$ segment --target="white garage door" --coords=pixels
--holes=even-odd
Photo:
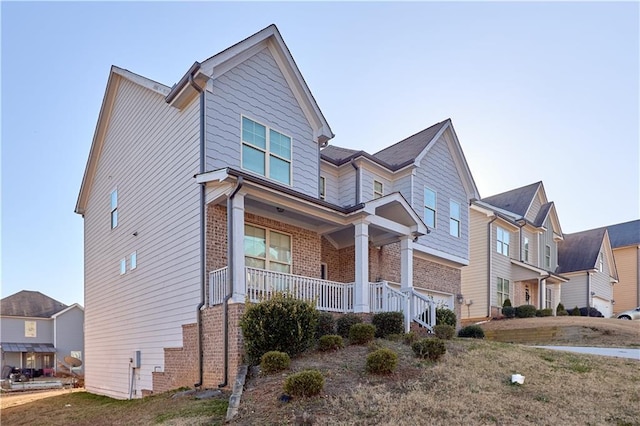
[[[603,299],[597,297],[593,297],[593,307],[595,308],[602,313],[605,318],[610,318],[612,315],[612,306],[610,302]]]

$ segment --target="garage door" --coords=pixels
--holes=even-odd
[[[595,308],[602,313],[605,318],[610,318],[612,315],[612,306],[610,302],[603,299],[597,297],[593,297],[593,307]]]

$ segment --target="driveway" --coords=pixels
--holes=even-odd
[[[577,353],[605,356],[618,357],[632,359],[640,361],[640,349],[630,348],[614,348],[592,347],[557,346],[535,346],[533,347],[555,350],[567,351]]]

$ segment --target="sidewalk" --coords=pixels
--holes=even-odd
[[[533,347],[540,348],[573,352],[578,353],[597,355],[603,356],[618,357],[632,359],[640,361],[640,349],[630,348],[614,348],[592,347],[557,346],[531,346]]]

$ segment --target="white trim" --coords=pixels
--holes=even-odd
[[[462,233],[462,204],[452,199],[450,199],[449,214],[450,218],[449,219],[449,235],[456,238],[460,238]],[[452,214],[452,204],[456,204],[458,207],[458,219],[454,218]],[[451,227],[452,221],[457,222],[457,235],[451,234]]]
[[[240,118],[240,166],[243,171],[257,175],[286,186],[293,187],[293,155],[294,157],[293,149],[294,141],[292,137],[262,122],[241,113]],[[265,149],[261,148],[243,139],[243,122],[245,118],[265,128]],[[264,154],[264,167],[265,173],[261,174],[245,167],[243,160],[243,148],[245,145],[261,152]],[[275,153],[271,150],[271,136],[270,134],[272,130],[277,133],[289,139],[290,145],[290,157],[292,158],[287,159]],[[271,157],[287,162],[289,165],[289,182],[283,182],[270,176],[270,161]]]
[[[373,199],[375,199],[380,198],[384,196],[384,183],[375,179],[373,181]],[[379,184],[380,188],[380,192],[376,190],[376,184]]]
[[[423,220],[427,226],[433,229],[437,229],[437,223],[438,211],[437,207],[438,201],[438,193],[425,185],[423,188],[423,207],[422,216]],[[425,209],[433,210],[434,216],[433,225],[431,226],[426,224],[426,218],[424,217]],[[426,206],[426,190],[433,192],[435,199],[433,208]]]
[[[426,256],[422,257],[430,261],[452,267],[458,268],[462,266],[469,266],[469,260],[458,256],[425,246],[419,243],[413,243],[414,254],[421,254]]]

